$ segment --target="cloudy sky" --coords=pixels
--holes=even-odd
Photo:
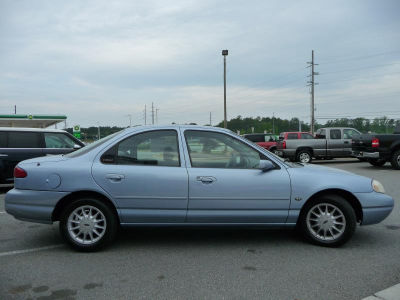
[[[137,1],[26,1],[0,0],[0,114],[13,113],[17,104],[17,113],[64,114],[68,116],[68,125],[79,124],[84,127],[97,124],[127,126],[132,115],[132,124],[144,124],[144,108],[147,104],[147,122],[151,121],[150,111],[152,102],[158,110],[159,124],[194,122],[207,125],[211,111],[213,125],[223,120],[223,66],[222,49],[229,49],[227,60],[227,87],[228,119],[238,116],[277,116],[283,118],[298,117],[308,122],[310,114],[310,98],[307,77],[310,71],[305,65],[311,58],[311,50],[315,50],[316,71],[321,74],[315,79],[320,84],[315,88],[316,114],[322,124],[328,117],[345,116],[363,117],[387,116],[400,119],[400,1],[347,1],[232,1],[190,1]]]

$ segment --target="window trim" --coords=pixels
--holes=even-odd
[[[184,129],[183,132],[183,136],[186,146],[186,151],[190,162],[190,166],[191,168],[202,169],[200,168],[207,169],[213,169],[234,170],[252,170],[261,171],[260,169],[256,168],[215,168],[197,167],[193,166],[192,161],[192,159],[190,155],[188,142],[186,138],[186,132],[200,132],[215,133],[225,135],[234,139],[252,149],[255,151],[261,156],[270,161],[274,165],[277,170],[281,169],[281,166],[274,161],[269,158],[268,156],[261,152],[250,144],[249,142],[249,144],[239,139],[232,135],[223,132],[210,130],[202,130],[188,129]],[[265,160],[263,159],[260,156],[260,160],[261,160]]]
[[[106,165],[112,165],[131,166],[137,166],[158,167],[173,167],[178,168],[182,167],[181,152],[180,146],[179,143],[179,131],[175,129],[154,129],[152,130],[137,132],[122,139],[105,150],[104,150],[99,159],[100,163]],[[144,134],[152,132],[159,132],[162,131],[172,131],[176,133],[177,150],[178,154],[178,163],[180,163],[176,166],[166,166],[154,165],[148,164],[150,165],[142,164],[120,164],[116,162],[112,163],[104,163],[102,160],[104,155],[110,150],[114,148],[114,156],[116,159],[117,153],[118,145],[127,139],[128,139],[141,134]]]

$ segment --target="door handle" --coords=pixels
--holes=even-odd
[[[112,181],[120,181],[125,178],[125,176],[120,174],[108,174],[107,173],[106,178],[111,180]]]
[[[217,178],[210,176],[197,176],[196,180],[199,181],[203,182],[201,183],[209,184],[217,180],[215,179]]]
[[[8,157],[8,154],[0,154],[0,157]]]

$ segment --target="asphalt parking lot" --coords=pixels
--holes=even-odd
[[[400,172],[391,169],[390,164],[380,167],[373,167],[368,164],[350,160],[316,162],[322,165],[338,168],[377,179],[383,183],[387,193],[395,198],[395,209],[383,223],[358,228],[352,240],[341,248],[332,249],[314,246],[304,242],[292,231],[213,229],[132,229],[122,231],[114,245],[98,253],[76,253],[62,243],[58,232],[58,224],[44,225],[19,221],[4,213],[4,194],[0,195],[0,299],[198,299],[261,299],[360,299],[400,282],[400,224],[399,209],[400,191],[399,186]]]

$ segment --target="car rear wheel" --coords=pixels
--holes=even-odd
[[[329,195],[317,199],[307,204],[305,208],[303,209],[299,218],[299,226],[306,240],[318,245],[330,247],[337,247],[343,244],[349,240],[353,234],[355,230],[357,222],[355,213],[352,207],[346,200],[339,196],[333,195]]]
[[[400,168],[400,150],[398,150],[394,152],[391,159],[391,164],[393,168],[399,170]]]
[[[378,159],[370,159],[369,162],[371,165],[376,166],[383,166],[386,162],[386,160]]]
[[[100,200],[96,199],[84,198],[86,199],[80,199],[70,204],[63,212],[60,219],[60,230],[61,234],[67,243],[75,249],[81,251],[94,251],[104,247],[113,241],[116,235],[118,227],[117,218],[112,210]]]
[[[312,157],[310,152],[306,150],[303,150],[299,151],[296,158],[298,159],[296,160],[302,163],[311,163],[312,159]]]

